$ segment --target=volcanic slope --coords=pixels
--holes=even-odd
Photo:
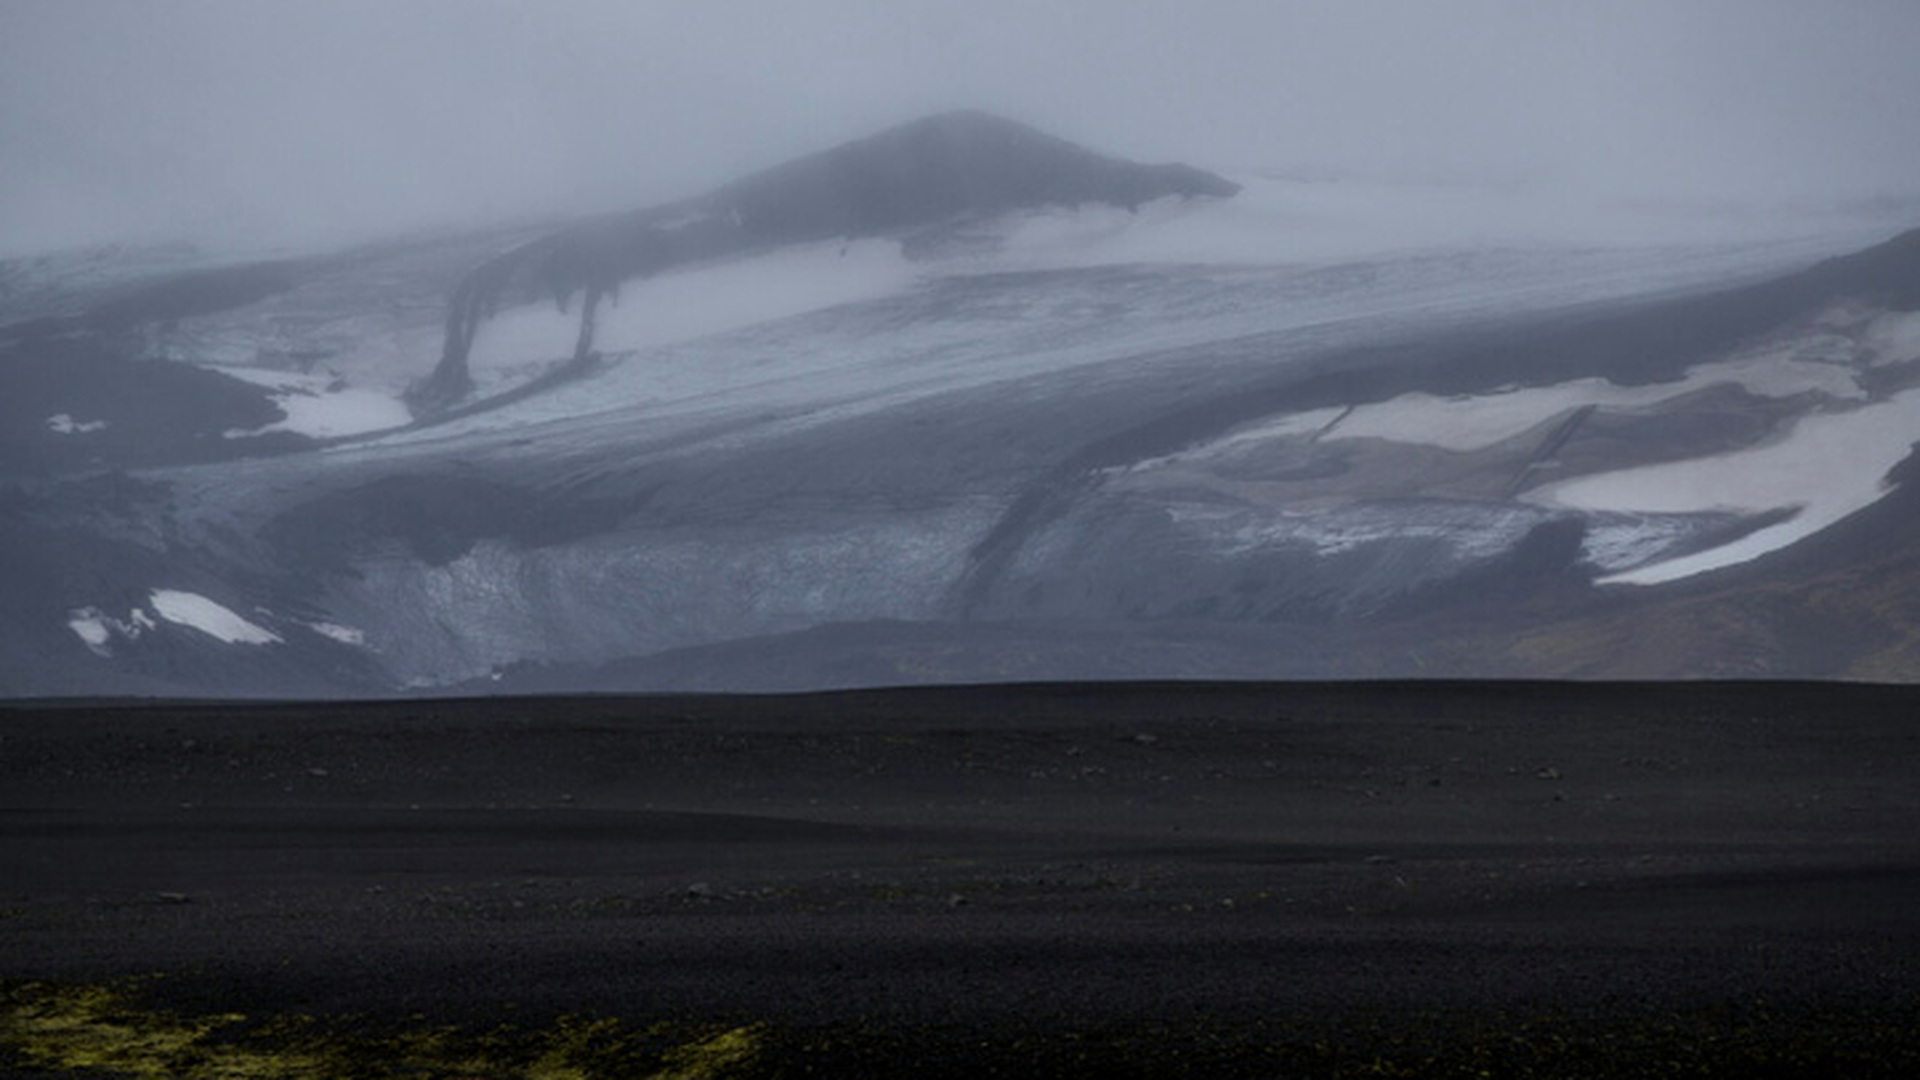
[[[1645,227],[1604,245],[1580,230],[1436,228],[1434,207],[1405,194],[1121,162],[991,117],[961,113],[911,124],[662,208],[614,217],[432,237],[222,269],[152,254],[139,274],[109,257],[8,269],[4,416],[7,610],[0,618],[0,687],[11,693],[367,694],[427,687],[766,688],[1043,677],[1455,674],[1777,674],[1898,676],[1913,640],[1900,616],[1905,577],[1861,560],[1902,559],[1911,532],[1893,476],[1920,424],[1915,235],[1835,258],[1883,224],[1676,236]],[[1871,573],[1889,590],[1854,634],[1795,637],[1872,599],[1818,583]],[[1703,604],[1689,619],[1687,649],[1623,649],[1674,604]]]

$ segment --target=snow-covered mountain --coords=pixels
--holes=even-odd
[[[1575,218],[1509,193],[1403,190],[1129,164],[975,112],[886,131],[662,208],[234,264],[183,250],[92,252],[0,266],[0,690],[11,693],[376,694],[412,689],[751,688],[1045,677],[1490,675],[1911,677],[1920,659],[1920,555],[1904,464],[1920,432],[1920,234],[1836,219],[1722,226],[1624,211]]]

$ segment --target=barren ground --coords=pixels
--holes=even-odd
[[[1814,684],[1422,684],[1017,686],[792,696],[503,699],[344,705],[9,705],[0,717],[0,1069],[20,1077],[851,1075],[1911,1075],[1920,1057],[1920,689]]]

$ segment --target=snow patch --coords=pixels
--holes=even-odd
[[[47,417],[46,426],[57,434],[85,434],[105,429],[109,425],[105,420],[77,421],[69,414],[63,413]]]
[[[1344,407],[1335,406],[1291,414],[1259,422],[1252,426],[1235,430],[1220,439],[1186,448],[1167,455],[1142,459],[1113,471],[1120,473],[1140,473],[1191,462],[1203,461],[1227,456],[1242,444],[1256,444],[1274,440],[1311,435],[1323,429],[1345,411]]]
[[[1346,411],[1344,406],[1332,406],[1282,416],[1234,431],[1224,438],[1203,448],[1206,454],[1216,454],[1242,443],[1257,442],[1315,434],[1327,428]]]
[[[1908,390],[1888,400],[1845,411],[1805,416],[1780,441],[1728,454],[1599,474],[1550,485],[1529,494],[1531,500],[1580,510],[1667,513],[1798,511],[1792,518],[1713,549],[1640,567],[1600,579],[1602,583],[1657,584],[1748,561],[1813,535],[1874,502],[1886,493],[1885,475],[1909,454],[1920,433],[1920,390]]]
[[[200,631],[228,644],[265,644],[282,642],[279,636],[243,618],[229,609],[199,594],[172,589],[156,589],[151,592],[151,604],[162,619]]]
[[[1585,378],[1545,388],[1522,389],[1476,396],[1441,397],[1421,392],[1408,393],[1377,404],[1361,406],[1322,437],[1327,440],[1370,438],[1438,447],[1461,452],[1476,450],[1528,432],[1549,420],[1601,398],[1635,396],[1651,403],[1671,394],[1663,388],[1658,393],[1619,394],[1620,388],[1601,378]]]
[[[316,633],[340,643],[355,646],[365,646],[365,634],[361,629],[324,621],[311,621],[303,624]]]
[[[263,428],[261,432],[288,431],[316,438],[335,438],[403,427],[412,422],[412,414],[404,403],[393,397],[376,391],[345,387],[316,393],[283,395],[275,399],[287,415],[283,420]]]
[[[92,651],[109,656],[112,633],[103,614],[93,607],[70,612],[67,625]]]
[[[96,655],[112,656],[112,642],[116,636],[131,640],[139,638],[144,632],[155,628],[154,620],[141,608],[133,608],[125,619],[117,619],[94,606],[70,610],[67,625]]]
[[[323,439],[356,435],[404,427],[412,421],[411,413],[403,402],[387,393],[355,387],[333,374],[308,374],[245,368],[220,368],[221,373],[274,390],[272,398],[286,415],[280,420],[256,429],[225,431],[227,438],[247,437],[282,431]]]

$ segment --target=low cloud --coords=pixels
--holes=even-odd
[[[312,244],[435,225],[643,204],[689,193],[743,171],[935,109],[967,106],[999,111],[1109,152],[1216,167],[1411,181],[1555,186],[1607,197],[1831,201],[1920,191],[1920,148],[1907,113],[1920,95],[1920,6],[1895,0],[1816,5],[1761,0],[1557,5],[1505,2],[1323,4],[1222,1],[1200,5],[1084,0],[1037,4],[985,0],[660,2],[453,0],[264,4],[246,0],[15,0],[0,12],[0,247],[11,253],[118,239],[188,238],[257,245]]]

